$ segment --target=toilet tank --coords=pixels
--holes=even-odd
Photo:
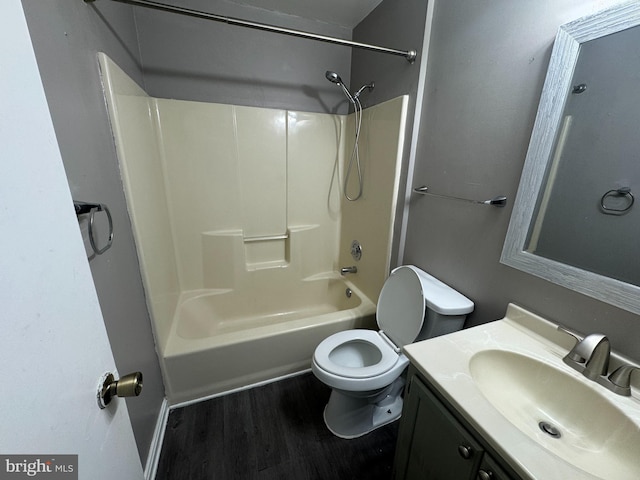
[[[416,341],[422,340],[454,332],[462,329],[467,315],[473,311],[474,303],[466,297],[447,285],[417,267],[409,266],[416,272],[420,279],[426,304],[424,324]]]
[[[416,340],[418,341],[454,332],[462,329],[467,315],[445,315],[437,313],[427,308],[425,317],[425,321],[422,329]]]

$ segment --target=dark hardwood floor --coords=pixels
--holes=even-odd
[[[397,421],[357,439],[346,440],[333,436],[324,425],[322,414],[331,390],[309,373],[263,386],[213,399],[171,411],[161,453],[156,480],[240,480],[262,479],[325,480],[390,480],[398,428]]]

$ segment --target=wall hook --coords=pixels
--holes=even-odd
[[[584,84],[581,84],[573,86],[571,94],[580,94],[584,93],[587,89],[587,85],[583,83]]]

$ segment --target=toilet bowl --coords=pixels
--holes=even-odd
[[[331,335],[318,345],[313,355],[312,371],[316,377],[332,389],[329,401],[324,411],[325,423],[331,432],[342,438],[353,438],[358,437],[395,420],[401,416],[404,381],[403,374],[410,360],[402,353],[402,347],[413,342],[459,330],[463,327],[466,315],[474,309],[473,302],[440,281],[415,266],[407,265],[394,269],[383,286],[378,302],[376,316],[380,331],[357,329],[344,331]]]

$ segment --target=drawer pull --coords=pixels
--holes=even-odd
[[[470,446],[460,445],[458,447],[458,452],[462,458],[466,459],[470,459],[471,458],[473,454],[473,450]]]
[[[477,478],[479,480],[490,480],[494,478],[493,474],[491,471],[487,471],[480,469],[482,470],[479,470]]]

